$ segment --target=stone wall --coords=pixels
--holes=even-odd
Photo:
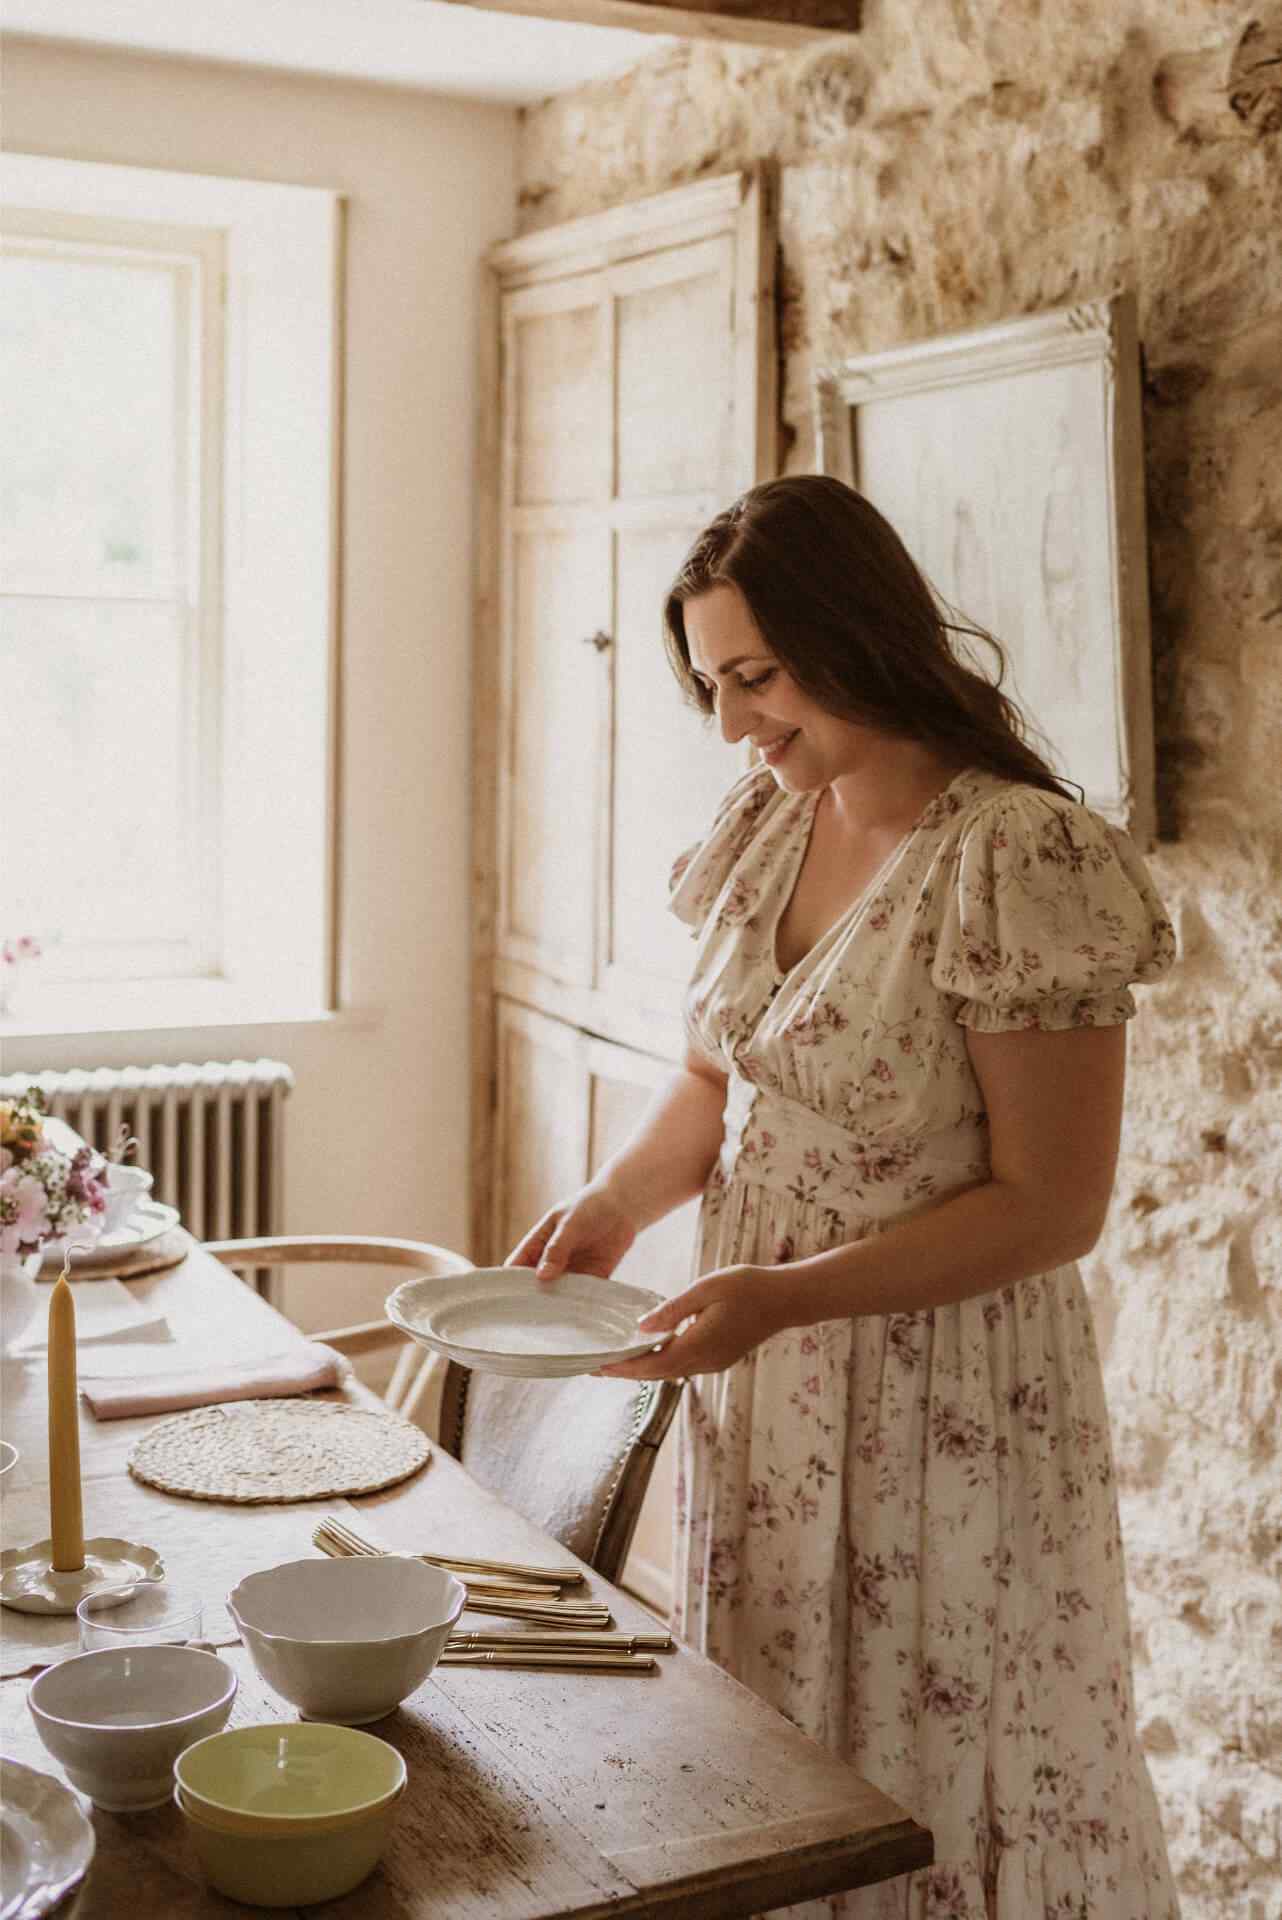
[[[1282,1343],[1282,403],[1282,95],[1229,93],[1228,66],[1250,14],[1215,0],[869,0],[858,39],[784,55],[687,42],[626,73],[526,113],[521,178],[526,230],[761,160],[780,173],[782,403],[787,470],[811,468],[810,381],[816,363],[1133,287],[1140,302],[1161,837],[1150,864],[1180,933],[1182,961],[1170,983],[1149,991],[1131,1034],[1131,1072],[1122,1162],[1109,1229],[1087,1267],[1110,1389],[1131,1583],[1140,1720],[1189,1920],[1277,1920],[1282,1913]]]

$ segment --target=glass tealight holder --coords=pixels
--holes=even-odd
[[[181,1645],[201,1639],[202,1605],[199,1593],[161,1581],[101,1588],[85,1596],[76,1607],[81,1651],[149,1645]]]

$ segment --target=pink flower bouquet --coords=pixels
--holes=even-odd
[[[95,1240],[101,1231],[107,1199],[106,1166],[103,1156],[84,1143],[70,1152],[55,1145],[46,1132],[44,1101],[38,1088],[0,1101],[0,1255],[23,1257],[51,1242],[73,1237]]]

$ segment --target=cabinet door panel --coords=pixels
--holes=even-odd
[[[725,745],[714,721],[706,721],[686,703],[669,666],[662,639],[661,614],[664,597],[698,527],[679,523],[620,530],[615,543],[617,630],[610,732],[609,857],[610,882],[601,945],[605,971],[603,983],[609,994],[676,1011],[693,959],[689,930],[667,912],[670,868],[677,854],[708,831],[721,798],[747,762],[742,748]]]
[[[587,276],[574,289],[554,291],[555,307],[547,311],[547,294],[515,295],[509,311],[507,336],[510,367],[512,457],[511,500],[518,507],[593,501],[608,494],[611,468],[609,438],[601,429],[609,401],[609,344],[606,314],[595,277]]]
[[[587,1042],[587,1080],[589,1107],[589,1168],[591,1177],[624,1142],[641,1120],[656,1088],[674,1069],[662,1062],[604,1042]],[[615,1271],[617,1277],[668,1296],[689,1284],[698,1201],[692,1201],[644,1231]]]
[[[501,1000],[497,1004],[497,1145],[493,1200],[493,1259],[502,1261],[551,1204],[575,1191],[588,1176],[588,1106],[583,1037],[574,1029],[522,1007]]]
[[[670,250],[614,271],[616,425],[615,492],[620,499],[721,489],[731,482],[734,394],[732,323],[734,247],[728,238]]]
[[[595,870],[602,768],[602,723],[608,668],[588,638],[609,615],[608,536],[595,529],[530,528],[513,534],[510,544],[510,626],[500,812],[501,866],[500,950],[562,980],[589,984],[595,973]]]

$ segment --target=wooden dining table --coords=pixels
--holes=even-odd
[[[374,1875],[323,1912],[369,1920],[594,1920],[607,1915],[723,1920],[889,1879],[931,1863],[931,1837],[904,1810],[710,1661],[679,1644],[646,1674],[439,1666],[413,1697],[371,1729],[405,1756],[409,1783],[390,1843]],[[415,1476],[375,1495],[253,1507],[175,1498],[131,1477],[126,1462],[139,1436],[168,1415],[98,1422],[82,1403],[80,1432],[86,1535],[117,1535],[158,1549],[173,1580],[199,1586],[207,1601],[206,1631],[240,1679],[230,1726],[295,1720],[295,1710],[260,1681],[222,1605],[245,1572],[314,1554],[312,1529],[330,1513],[389,1548],[541,1563],[568,1561],[567,1550],[473,1479],[439,1447]],[[176,1807],[126,1815],[93,1810],[96,1856],[66,1911],[79,1920],[194,1920],[261,1911],[224,1899],[206,1886]],[[194,1242],[178,1267],[127,1283],[133,1297],[163,1314],[176,1364],[194,1365],[249,1346],[275,1353],[303,1335]],[[21,1454],[4,1483],[4,1545],[18,1547],[47,1534],[46,1366],[40,1356],[2,1361],[0,1428]],[[37,1738],[25,1697],[37,1667],[74,1649],[73,1637],[23,1656],[31,1617],[4,1610],[0,1622],[9,1650],[0,1687],[0,1746],[5,1756],[65,1779]],[[586,1588],[624,1630],[653,1631],[657,1621],[636,1599],[587,1570]],[[355,1381],[325,1397],[378,1403]],[[55,1637],[76,1625],[65,1620],[40,1629]]]

